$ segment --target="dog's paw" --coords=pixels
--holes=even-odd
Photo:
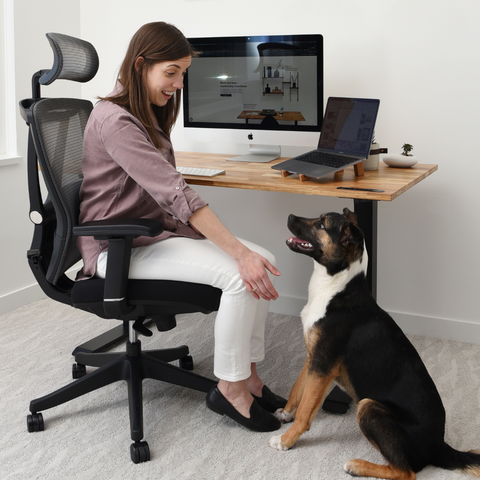
[[[351,460],[347,462],[346,462],[344,466],[344,471],[352,476],[356,477],[360,476],[357,472],[355,460]]]
[[[283,409],[277,409],[277,411],[273,415],[283,423],[287,423],[291,422],[294,418],[294,413],[289,413],[287,412]]]
[[[288,448],[282,444],[281,440],[281,436],[280,435],[278,436],[274,436],[270,439],[269,444],[271,447],[277,450],[281,451],[288,450]]]

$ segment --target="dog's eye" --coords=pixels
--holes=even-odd
[[[321,229],[325,229],[325,227],[323,223],[324,222],[318,222],[317,225],[318,228]]]

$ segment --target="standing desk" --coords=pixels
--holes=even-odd
[[[296,175],[283,177],[280,171],[271,169],[271,166],[288,158],[280,158],[268,163],[255,163],[228,161],[229,155],[204,153],[176,152],[177,166],[225,169],[226,174],[213,177],[185,176],[187,184],[240,189],[270,191],[353,199],[355,212],[365,237],[366,246],[369,256],[367,278],[372,295],[376,298],[377,288],[377,245],[378,201],[392,201],[436,171],[439,166],[432,164],[418,164],[410,168],[392,168],[380,162],[378,170],[364,172],[364,176],[355,176],[354,167],[348,167],[340,173],[331,174],[321,178],[302,181]],[[373,192],[362,190],[344,190],[337,187],[383,190],[383,192]]]

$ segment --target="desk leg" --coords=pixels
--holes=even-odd
[[[354,199],[354,211],[357,215],[359,225],[362,229],[364,233],[367,252],[368,252],[369,260],[367,272],[367,280],[373,297],[376,299],[377,293],[377,232],[378,210],[378,202],[371,200]]]
[[[377,288],[377,231],[378,209],[378,202],[370,200],[354,199],[354,212],[357,214],[358,222],[364,233],[366,246],[369,257],[369,263],[367,273],[367,280],[373,297],[376,298]],[[336,386],[324,401],[323,410],[335,413],[346,413],[350,407],[351,399],[343,390]]]

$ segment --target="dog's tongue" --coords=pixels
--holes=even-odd
[[[289,243],[305,243],[302,239],[295,237],[291,237],[286,241]]]

